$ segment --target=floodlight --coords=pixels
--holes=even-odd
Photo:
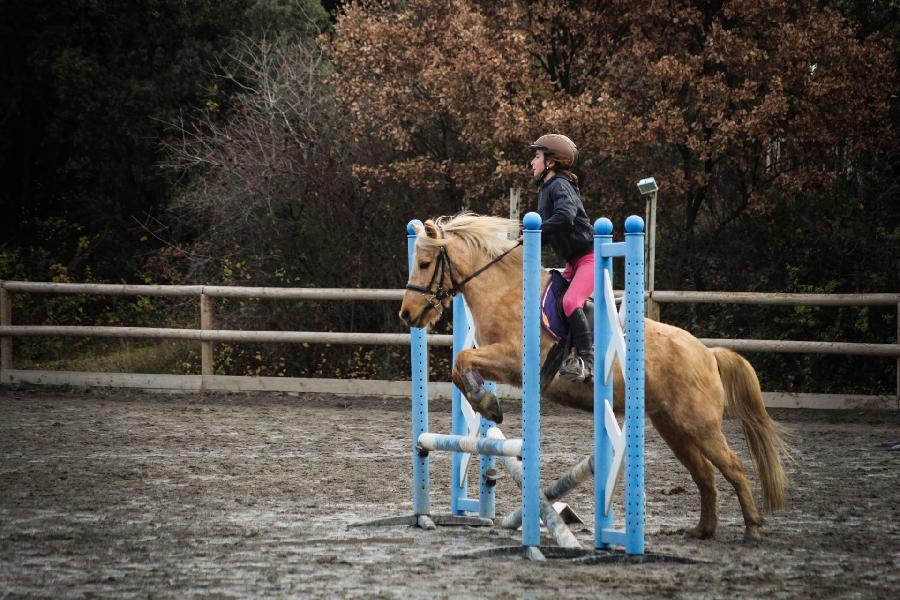
[[[658,185],[653,177],[649,177],[639,181],[637,184],[640,193],[644,195],[658,191]]]

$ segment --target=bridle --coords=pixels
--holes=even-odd
[[[490,261],[459,282],[456,282],[453,266],[445,246],[441,246],[433,273],[429,284],[425,287],[407,284],[406,289],[421,293],[426,296],[427,304],[416,319],[417,322],[427,310],[436,309],[441,315],[444,309],[443,302],[448,298],[453,297],[461,290],[464,285],[500,261],[523,242],[518,241],[515,245]],[[451,286],[447,289],[443,284],[445,270],[449,276]],[[442,239],[446,239],[442,228],[438,227]]]

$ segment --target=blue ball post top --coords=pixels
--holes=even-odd
[[[603,217],[598,219],[594,223],[594,234],[601,236],[608,236],[612,234],[613,230],[613,223],[607,218]]]
[[[533,231],[536,230],[540,230],[541,226],[542,220],[539,214],[535,212],[528,212],[523,219],[523,224],[525,229]]]
[[[407,234],[411,236],[417,234],[416,227],[420,228],[423,227],[423,223],[417,219],[412,219],[407,225]]]
[[[631,215],[626,219],[625,224],[625,230],[627,234],[636,234],[644,232],[644,222],[642,218],[636,215]]]

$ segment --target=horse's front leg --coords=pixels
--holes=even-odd
[[[484,387],[484,378],[503,383],[519,384],[521,379],[520,369],[521,355],[513,346],[506,344],[491,344],[475,349],[465,350],[458,353],[452,373],[452,381],[465,396],[474,410],[486,418],[499,424],[503,418],[502,409],[496,395]]]

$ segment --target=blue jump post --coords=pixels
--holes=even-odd
[[[413,496],[413,509],[414,517],[419,524],[433,526],[427,518],[430,513],[430,497],[429,456],[418,451],[417,442],[420,435],[428,431],[428,358],[426,328],[411,328],[412,406],[412,432]],[[407,225],[408,270],[412,273],[416,238],[416,229],[423,226],[422,221],[414,220]]]
[[[645,379],[644,356],[644,222],[640,217],[633,215],[625,220],[626,241],[625,266],[626,270],[625,299],[627,306],[625,329],[627,349],[625,387],[626,391],[626,538],[625,549],[627,554],[644,554],[644,429],[645,411],[644,407]]]
[[[524,230],[523,235],[524,252],[523,275],[523,346],[522,391],[523,472],[522,493],[523,497],[522,544],[525,548],[526,555],[539,553],[540,535],[540,344],[541,225],[542,221],[540,215],[530,211],[523,219]]]
[[[643,257],[644,235],[644,222],[640,217],[632,215],[625,220],[625,242],[612,243],[612,223],[606,218],[597,219],[594,226],[595,276],[595,342],[597,362],[594,385],[594,414],[596,467],[595,476],[595,547],[599,549],[622,544],[627,554],[639,555],[644,553],[644,335],[643,287],[644,267]],[[613,530],[613,510],[606,510],[606,489],[613,456],[612,442],[605,424],[606,404],[612,408],[612,376],[607,377],[604,369],[599,367],[614,334],[613,326],[608,317],[604,271],[613,279],[612,257],[625,257],[625,331],[626,345],[625,368],[625,459],[626,463],[625,516],[626,530]]]

